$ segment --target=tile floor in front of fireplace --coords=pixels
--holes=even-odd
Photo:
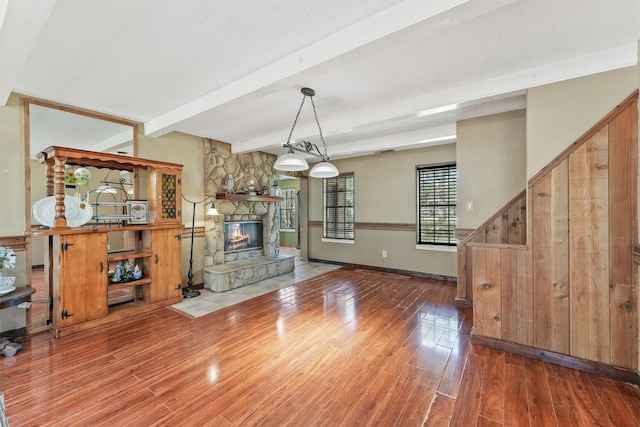
[[[294,272],[272,278],[247,286],[221,293],[213,292],[208,289],[201,289],[199,296],[193,298],[185,299],[181,302],[173,305],[170,307],[193,317],[198,317],[278,289],[287,287],[294,284],[333,270],[340,268],[340,265],[302,261],[299,257],[299,251],[294,248],[281,248],[279,253],[289,255],[296,255],[295,259]]]

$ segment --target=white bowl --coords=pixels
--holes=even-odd
[[[4,288],[8,288],[12,286],[15,282],[16,278],[15,276],[0,276],[0,289]]]
[[[10,345],[7,345],[2,349],[4,356],[11,357],[9,356],[13,356],[17,353],[18,349]]]

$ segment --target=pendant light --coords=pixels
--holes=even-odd
[[[294,152],[296,151],[308,154],[321,159],[319,163],[314,166],[310,172],[310,177],[321,178],[328,178],[337,176],[339,172],[337,168],[329,162],[329,158],[327,152],[327,145],[324,139],[318,118],[313,96],[315,95],[315,90],[306,87],[301,89],[303,98],[293,123],[287,142],[282,146],[288,149],[287,153],[278,157],[274,165],[274,169],[282,171],[301,171],[306,170],[310,167],[303,156]],[[307,97],[310,99],[313,109],[320,136],[323,146],[322,153],[317,146],[307,141],[292,142],[291,138],[299,116]]]

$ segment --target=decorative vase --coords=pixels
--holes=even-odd
[[[232,175],[230,173],[227,178],[227,192],[231,194],[235,193],[234,192],[234,179]]]
[[[273,196],[280,196],[281,194],[281,190],[279,186],[279,182],[275,180],[270,190],[270,195]]]
[[[142,272],[139,266],[139,265],[136,264],[133,271],[133,278],[136,280],[138,280],[142,278]]]
[[[2,268],[0,268],[0,290],[10,288],[15,283],[16,277],[14,276],[6,276]]]

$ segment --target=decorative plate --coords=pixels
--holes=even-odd
[[[64,201],[65,205],[65,214],[67,221],[67,226],[73,228],[82,226],[92,218],[93,212],[92,208],[90,204],[76,197],[68,196],[65,195]],[[41,224],[50,227],[54,227],[55,211],[55,196],[50,196],[39,200],[32,205],[32,214],[35,220]]]
[[[1,288],[0,291],[0,296],[7,294],[15,290],[16,288],[15,286],[11,286],[7,288]]]

